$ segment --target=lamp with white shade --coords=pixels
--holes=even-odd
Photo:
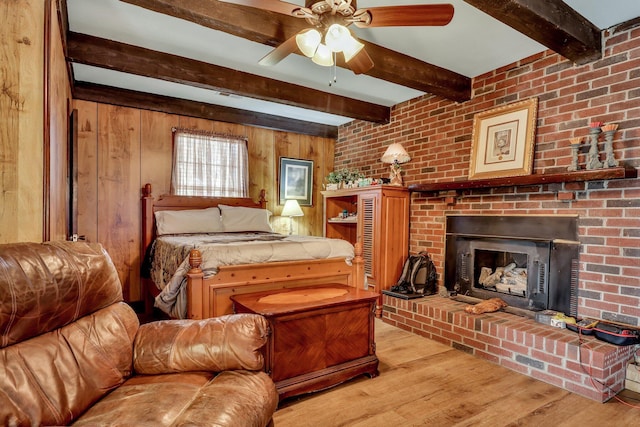
[[[408,162],[410,157],[404,148],[400,143],[392,143],[387,149],[381,158],[382,162],[390,164],[390,173],[391,185],[403,186],[400,164]]]
[[[289,217],[289,235],[292,235],[293,230],[292,227],[292,217],[297,216],[303,216],[304,214],[297,200],[293,199],[287,199],[282,211],[281,216]]]

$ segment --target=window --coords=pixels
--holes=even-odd
[[[245,137],[213,133],[204,131],[180,129],[173,129],[174,134],[173,139],[174,149],[171,187],[173,194],[191,196],[228,197],[248,197],[248,158],[247,141]]]

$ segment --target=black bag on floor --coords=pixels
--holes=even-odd
[[[437,287],[437,274],[435,266],[430,257],[425,250],[415,255],[410,255],[405,262],[399,279],[395,286],[390,289],[393,292],[404,294],[422,294],[427,295],[436,293]]]

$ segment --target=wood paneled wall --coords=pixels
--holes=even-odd
[[[272,225],[277,232],[288,232],[288,220],[278,216],[282,208],[278,203],[278,160],[280,156],[314,160],[314,206],[303,208],[306,216],[294,219],[297,234],[322,235],[322,201],[320,192],[323,178],[333,169],[334,140],[175,115],[75,100],[74,106],[78,111],[78,150],[79,154],[78,177],[78,230],[87,240],[102,243],[110,254],[118,270],[127,300],[134,301],[141,299],[139,278],[140,264],[140,205],[141,189],[144,184],[151,182],[154,196],[169,193],[172,152],[172,127],[193,128],[247,136],[249,141],[250,196],[257,200],[261,189],[266,189],[268,202],[267,206],[274,214]]]
[[[46,237],[52,240],[67,239],[67,171],[68,113],[71,93],[55,0],[36,2],[24,0],[0,2],[0,84],[3,89],[0,93],[0,243],[27,241],[41,241]]]
[[[43,77],[44,13],[43,3],[26,0],[0,1],[0,85],[2,89],[0,93],[0,243],[23,241],[41,241],[43,230]]]

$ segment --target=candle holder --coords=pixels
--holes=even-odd
[[[608,168],[611,167],[616,167],[620,164],[614,157],[612,142],[613,144],[613,137],[617,129],[618,125],[616,124],[610,124],[602,127],[605,137],[605,153],[606,157],[602,167]]]
[[[589,128],[590,148],[588,153],[586,165],[586,169],[589,170],[598,169],[603,167],[603,163],[599,160],[598,145],[598,137],[601,132],[601,128],[598,126],[593,126]]]
[[[580,169],[578,165],[578,152],[581,145],[582,137],[576,137],[570,139],[570,144],[572,158],[571,165],[566,169],[571,172],[576,171]]]

